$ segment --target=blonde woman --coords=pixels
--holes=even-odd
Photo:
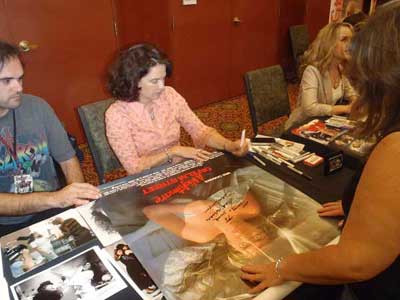
[[[305,53],[300,71],[302,77],[299,94],[297,101],[297,107],[291,114],[285,125],[286,129],[300,124],[310,117],[324,116],[328,116],[336,114],[349,114],[351,107],[351,103],[357,99],[357,94],[351,86],[348,80],[343,74],[343,65],[347,62],[350,57],[348,47],[353,35],[353,29],[351,25],[346,23],[330,23],[323,28]],[[349,104],[339,104],[343,98],[349,101]]]

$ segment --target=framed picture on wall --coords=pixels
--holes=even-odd
[[[331,0],[331,4],[329,18],[329,22],[338,22],[342,21],[346,17],[359,12],[364,10],[364,0]],[[373,1],[375,0],[371,0],[369,1]]]
[[[363,12],[368,15],[373,15],[377,7],[386,3],[391,0],[331,0],[329,19],[329,22],[339,22],[351,15],[356,14],[362,11]]]

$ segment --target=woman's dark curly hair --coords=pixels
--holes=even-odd
[[[158,64],[162,64],[166,66],[167,76],[170,76],[172,72],[172,65],[164,53],[157,49],[156,47],[149,44],[138,44],[120,52],[118,56],[111,65],[108,76],[108,89],[112,96],[117,99],[129,102],[138,101],[139,92],[140,88],[138,86],[139,80],[149,72],[150,68]]]

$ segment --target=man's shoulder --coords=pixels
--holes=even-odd
[[[22,97],[22,107],[26,107],[27,108],[29,107],[33,109],[42,108],[50,108],[49,104],[43,99],[37,96],[29,94],[23,94]]]

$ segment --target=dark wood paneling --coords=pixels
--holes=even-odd
[[[122,48],[138,43],[146,42],[151,43],[159,47],[163,50],[167,52],[169,51],[169,35],[171,23],[169,17],[169,5],[167,0],[155,0],[151,1],[135,0],[114,0],[116,18],[118,26],[118,35],[119,43]]]
[[[104,80],[105,68],[116,49],[116,43],[113,24],[111,0],[71,0],[67,1],[29,0],[13,0],[6,2],[5,10],[0,10],[0,19],[6,18],[6,24],[11,33],[11,41],[17,44],[21,40],[28,40],[39,45],[39,48],[23,55],[23,59],[26,64],[25,77],[25,92],[34,94],[43,97],[55,110],[57,114],[69,132],[77,136],[79,142],[83,142],[84,138],[76,108],[83,104],[103,99],[107,97]]]
[[[329,22],[329,18],[330,0],[307,0],[306,5],[306,16],[305,20],[309,30],[310,36],[310,41],[312,41],[316,36],[321,28],[325,26]]]
[[[247,72],[255,69],[272,65],[279,63],[279,46],[278,42],[279,32],[279,0],[233,0],[232,5],[231,25],[232,30],[230,82],[230,97],[237,96],[245,93],[243,76]],[[239,18],[241,22],[235,25],[232,22],[233,17]]]
[[[230,4],[225,0],[199,0],[197,5],[189,6],[183,6],[181,0],[171,0],[171,16],[174,20],[174,27],[171,38],[172,52],[175,67],[173,79],[173,85],[187,100],[191,107],[193,108],[223,99],[227,98],[229,94],[229,85],[230,43],[230,32],[231,28],[230,15]]]
[[[279,39],[280,57],[280,61],[281,65],[285,68],[290,65],[294,64],[293,57],[291,50],[289,34],[289,30],[290,26],[305,24],[306,0],[280,0],[280,20]]]
[[[11,39],[10,33],[9,30],[6,25],[6,19],[7,21],[5,14],[5,0],[0,0],[0,39],[4,41],[7,41]]]

